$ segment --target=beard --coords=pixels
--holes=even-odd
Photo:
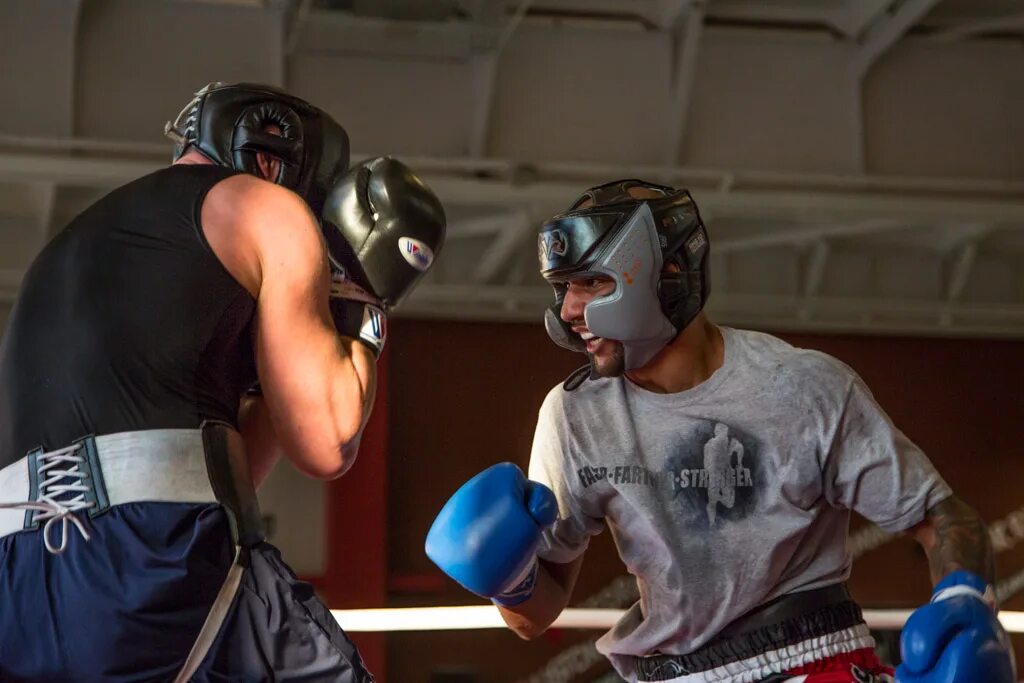
[[[601,354],[597,355],[587,352],[591,367],[591,375],[594,377],[618,377],[623,375],[625,371],[624,347],[621,342],[615,341],[611,343],[612,347],[611,351],[605,351]]]

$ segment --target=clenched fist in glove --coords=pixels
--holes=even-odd
[[[540,483],[528,480],[517,466],[511,463],[500,463],[485,470],[461,486],[444,506],[431,526],[425,544],[426,554],[445,572],[469,590],[504,606],[513,606],[531,598],[538,567],[537,550],[543,530],[554,523],[557,516],[557,503],[551,490]]]
[[[961,569],[949,574],[937,585],[930,602],[913,613],[905,624],[901,636],[901,655],[903,660],[896,673],[897,683],[1015,683],[1009,638],[996,617],[990,590],[983,578]]]
[[[439,200],[407,166],[392,157],[378,157],[363,162],[351,168],[329,193],[323,213],[323,229],[331,261],[332,279],[331,310],[338,333],[366,343],[378,358],[386,340],[386,313],[403,299],[432,265],[443,245],[445,234],[445,215]]]

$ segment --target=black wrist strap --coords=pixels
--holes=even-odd
[[[382,308],[365,302],[348,299],[331,297],[330,302],[330,308],[335,327],[339,334],[353,339],[363,343],[374,353],[375,358],[379,358],[386,341],[386,316]]]

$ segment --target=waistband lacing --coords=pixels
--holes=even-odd
[[[95,501],[86,500],[86,495],[93,489],[84,480],[87,474],[80,469],[85,462],[83,446],[79,443],[47,453],[40,453],[37,460],[39,480],[37,500],[0,504],[0,508],[34,510],[40,512],[34,517],[37,522],[46,521],[42,531],[45,547],[52,554],[57,555],[66,551],[69,522],[73,523],[86,542],[91,538],[85,526],[75,513],[95,507]],[[51,528],[57,521],[61,522],[60,545],[55,547],[50,540]]]

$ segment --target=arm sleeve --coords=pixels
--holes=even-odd
[[[920,449],[898,429],[874,399],[870,391],[860,378],[853,374],[824,467],[824,482],[826,497],[832,505],[852,509],[890,533],[903,531],[923,521],[929,508],[951,495],[952,491]]]
[[[556,563],[568,563],[580,556],[587,548],[590,537],[602,531],[605,526],[603,520],[585,513],[573,461],[564,411],[562,407],[563,391],[560,386],[551,391],[541,407],[533,442],[529,467],[529,479],[546,484],[554,493],[558,503],[559,513],[556,522],[544,532],[538,551],[540,558]]]

